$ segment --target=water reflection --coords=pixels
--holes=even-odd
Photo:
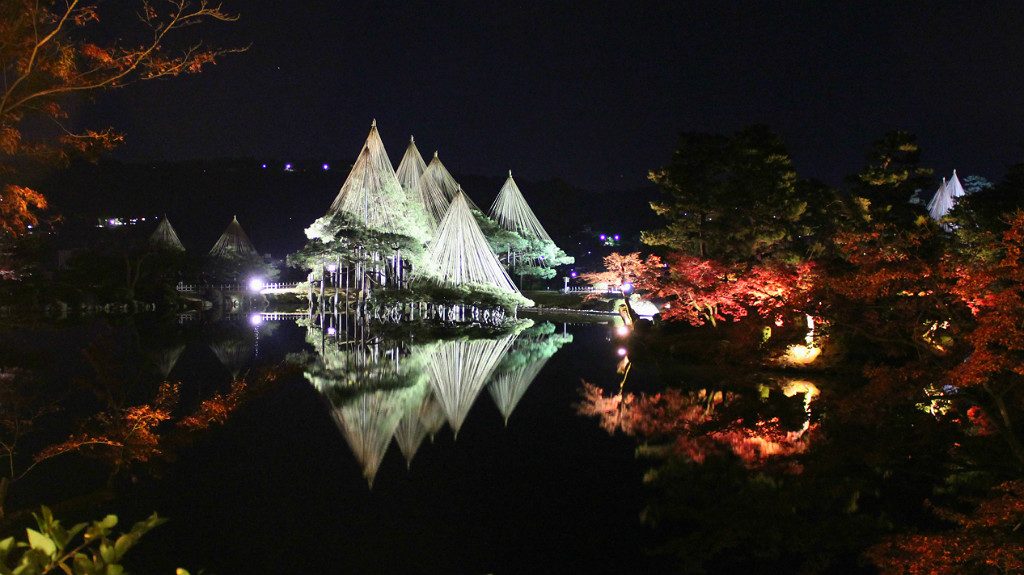
[[[554,325],[547,322],[536,325],[527,319],[504,333],[471,332],[456,334],[378,332],[364,325],[341,325],[328,317],[307,322],[306,340],[315,351],[291,354],[288,361],[302,368],[304,376],[329,402],[332,416],[362,469],[363,476],[371,487],[392,440],[396,443],[409,467],[424,439],[435,436],[447,423],[456,438],[478,398],[486,386],[507,425],[515,408],[550,357],[573,339],[567,332],[557,333]]]

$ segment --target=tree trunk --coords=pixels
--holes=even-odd
[[[1009,410],[1003,398],[1002,394],[995,393],[987,383],[982,386],[993,400],[1000,415],[1002,431],[1012,453],[1018,461],[1019,466],[1024,467],[1024,446],[1015,433]]]

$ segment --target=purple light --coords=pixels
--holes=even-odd
[[[325,171],[329,170],[330,168],[329,164],[327,163],[323,163],[322,165],[322,169]]]
[[[266,163],[262,163],[264,164],[261,164],[261,168],[263,169],[267,169],[268,165]]]
[[[335,327],[329,327],[327,330],[327,334],[330,336],[334,336],[338,333]]]
[[[601,241],[605,241],[607,238],[608,237],[604,234],[601,234],[599,237],[599,238]]]
[[[285,171],[292,171],[293,169],[293,165],[290,163],[286,163],[284,167]]]
[[[621,240],[620,239],[620,235],[619,234],[615,234],[614,236],[614,240],[617,241]]]
[[[570,274],[572,278],[576,278],[577,277],[577,273],[575,272],[571,272],[571,274]]]

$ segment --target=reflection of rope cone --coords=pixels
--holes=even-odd
[[[148,354],[152,362],[163,379],[166,380],[175,366],[186,346],[183,344],[178,344],[177,346],[161,349]]]
[[[533,381],[550,358],[546,357],[526,364],[514,369],[500,372],[496,374],[488,389],[493,399],[504,419],[506,426],[513,411]]]
[[[407,469],[411,467],[411,463],[423,440],[430,431],[424,416],[437,404],[430,398],[428,385],[418,386],[419,400],[410,402],[409,408],[402,417],[394,436],[395,440],[407,463]]]
[[[253,343],[245,339],[226,339],[208,345],[220,362],[231,372],[234,379],[237,379],[240,372],[248,363],[253,354],[254,348]]]
[[[442,343],[434,353],[429,361],[430,383],[456,437],[473,403],[516,337],[514,333],[498,339],[491,340],[453,341]]]
[[[364,393],[336,408],[333,415],[340,428],[345,439],[362,468],[364,477],[372,489],[375,477],[392,438],[398,427],[402,416],[414,395],[415,391],[406,389],[376,391]]]

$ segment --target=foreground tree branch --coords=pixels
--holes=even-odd
[[[18,181],[17,168],[28,160],[47,163],[64,163],[72,153],[94,153],[115,147],[124,138],[112,128],[85,129],[78,133],[68,130],[62,121],[68,116],[64,106],[70,97],[124,87],[133,83],[198,73],[226,54],[242,52],[248,48],[222,48],[202,37],[214,24],[235,22],[238,16],[206,0],[171,0],[107,3],[79,0],[0,0],[0,235],[18,235],[38,222],[38,211],[46,208],[46,199]],[[53,121],[59,128],[52,133],[25,126],[33,118]]]

